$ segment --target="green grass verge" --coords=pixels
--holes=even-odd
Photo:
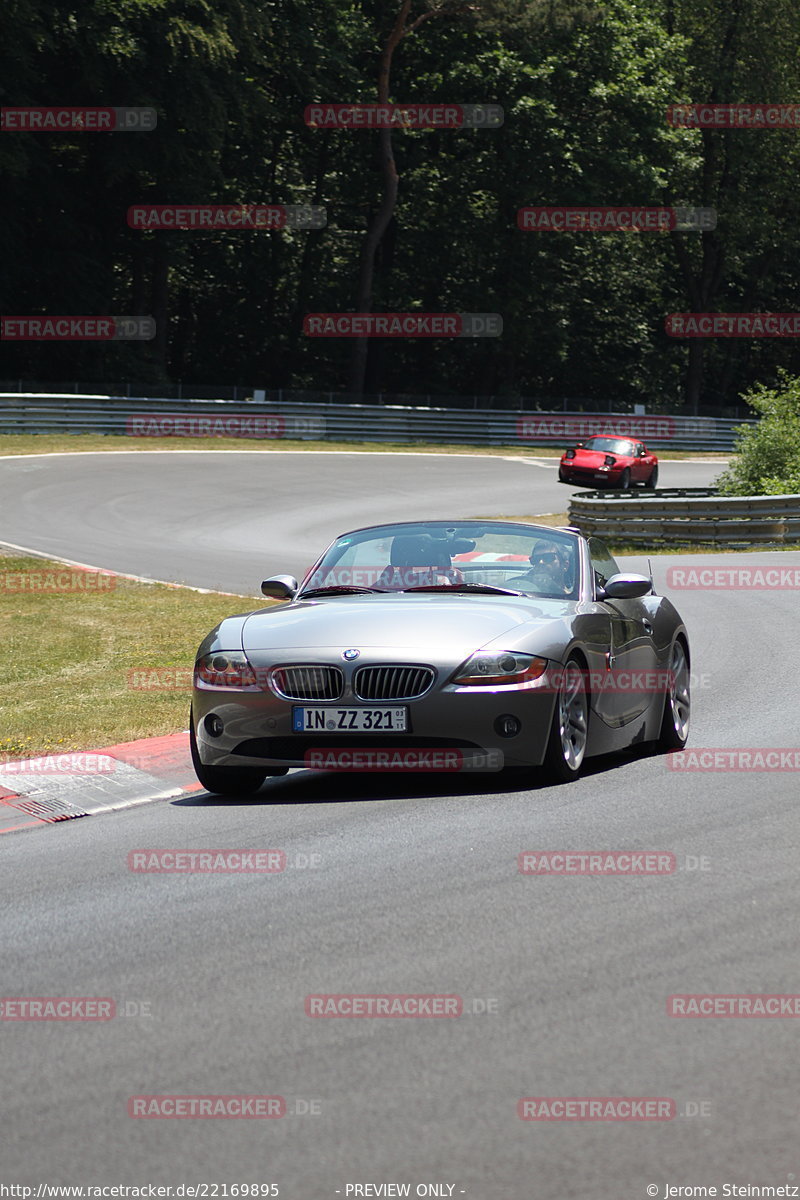
[[[4,669],[0,689],[0,760],[65,751],[90,749],[136,739],[172,733],[187,728],[190,698],[188,677],[199,642],[222,617],[258,607],[259,600],[115,578],[114,590],[53,593],[9,590],[9,574],[34,573],[41,579],[48,572],[81,573],[41,558],[0,555],[0,621],[4,650]],[[129,674],[136,669],[172,669],[179,687],[157,690],[134,688]]]
[[[383,453],[477,454],[499,456],[560,458],[563,447],[521,445],[517,443],[505,446],[439,445],[421,442],[397,443],[344,442],[299,440],[269,440],[222,438],[161,438],[129,437],[122,435],[45,433],[39,434],[3,434],[0,438],[0,455],[93,451],[211,450],[215,451],[238,450],[269,452],[292,450],[339,451]],[[685,460],[699,457],[726,462],[731,455],[713,452],[672,451],[658,450],[660,460]]]

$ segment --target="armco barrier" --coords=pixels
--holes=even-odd
[[[800,495],[753,497],[722,497],[712,488],[661,489],[633,493],[614,491],[573,493],[569,508],[569,522],[583,533],[630,544],[673,544],[699,543],[737,547],[745,545],[780,545],[800,541]]]
[[[0,432],[13,433],[47,432],[124,434],[134,432],[147,437],[160,427],[165,433],[191,430],[190,420],[208,419],[212,424],[194,426],[201,435],[210,430],[242,437],[352,441],[452,443],[470,445],[550,445],[563,448],[600,431],[640,437],[655,449],[684,449],[702,451],[730,451],[733,447],[733,428],[741,422],[719,418],[615,413],[521,413],[508,411],[313,403],[258,403],[251,400],[200,400],[5,393],[0,394]],[[135,427],[130,422],[145,415],[152,419]],[[187,418],[182,425],[167,418]]]

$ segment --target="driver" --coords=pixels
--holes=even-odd
[[[523,584],[530,583],[536,590],[551,594],[569,596],[572,590],[570,581],[571,567],[569,551],[555,542],[540,539],[535,544],[529,558],[531,570],[518,577],[516,581]]]
[[[377,587],[403,590],[414,587],[429,586],[451,586],[463,582],[463,574],[451,565],[451,558],[445,543],[436,542],[426,534],[416,535],[398,535],[393,540],[390,555],[390,565],[384,569],[377,581]]]

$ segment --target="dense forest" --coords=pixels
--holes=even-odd
[[[150,341],[3,341],[0,379],[169,382],[362,392],[600,398],[664,410],[725,411],[748,386],[773,384],[780,368],[800,373],[797,337],[676,339],[665,332],[667,314],[693,312],[800,312],[800,127],[719,129],[675,126],[666,119],[669,105],[697,102],[790,104],[800,99],[800,19],[795,0],[213,0],[4,0],[0,22],[2,106],[141,106],[156,109],[157,127],[144,131],[32,132],[6,127],[0,137],[2,314],[149,314],[157,331]],[[516,216],[521,206],[699,206],[716,211],[716,227],[702,231],[613,232],[521,230]],[[314,338],[303,330],[307,313],[499,313],[504,332],[489,338]],[[504,119],[490,128],[324,128],[305,122],[308,105],[380,101],[501,106]],[[132,205],[211,204],[315,205],[325,210],[324,226],[244,229],[133,228],[127,218]]]

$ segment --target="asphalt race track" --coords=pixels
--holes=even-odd
[[[557,483],[557,460],[473,456],[315,452],[103,452],[0,459],[0,540],[92,565],[153,578],[258,595],[262,578],[277,573],[303,574],[333,537],[347,530],[385,521],[494,515],[516,516],[565,511],[573,488]],[[661,486],[708,486],[724,464],[671,461],[661,464]]]
[[[282,1200],[398,1195],[400,1191],[352,1191],[353,1185],[409,1184],[409,1194],[484,1200],[643,1200],[671,1186],[799,1185],[797,1019],[677,1019],[667,1015],[667,997],[675,993],[800,994],[797,936],[800,791],[797,772],[673,771],[661,757],[641,753],[590,762],[584,779],[564,787],[539,787],[535,778],[364,776],[293,772],[242,804],[201,794],[11,835],[3,840],[2,996],[111,996],[122,1015],[108,1022],[1,1022],[0,1182],[81,1184],[277,1183]],[[563,508],[565,493],[546,469],[499,460],[463,460],[333,459],[245,455],[234,467],[193,454],[168,461],[139,455],[0,461],[1,538],[100,566],[244,591],[252,556],[256,574],[287,565],[284,554],[312,551],[338,528],[395,515],[521,513]],[[800,637],[796,589],[707,589],[669,590],[693,636],[694,748],[799,746]],[[565,850],[673,851],[679,870],[653,877],[536,877],[517,872],[520,851]],[[137,874],[127,870],[127,853],[142,848],[280,848],[289,862],[281,874]],[[288,1115],[278,1120],[136,1120],[126,1114],[130,1096],[237,1094],[284,1096]],[[466,1011],[455,1019],[316,1019],[305,1014],[306,995],[351,993],[456,994]],[[522,1121],[517,1101],[530,1097],[669,1097],[678,1115],[668,1121]],[[656,584],[664,587],[668,566],[800,565],[800,553],[654,558]],[[689,465],[665,464],[662,482],[688,481]]]

